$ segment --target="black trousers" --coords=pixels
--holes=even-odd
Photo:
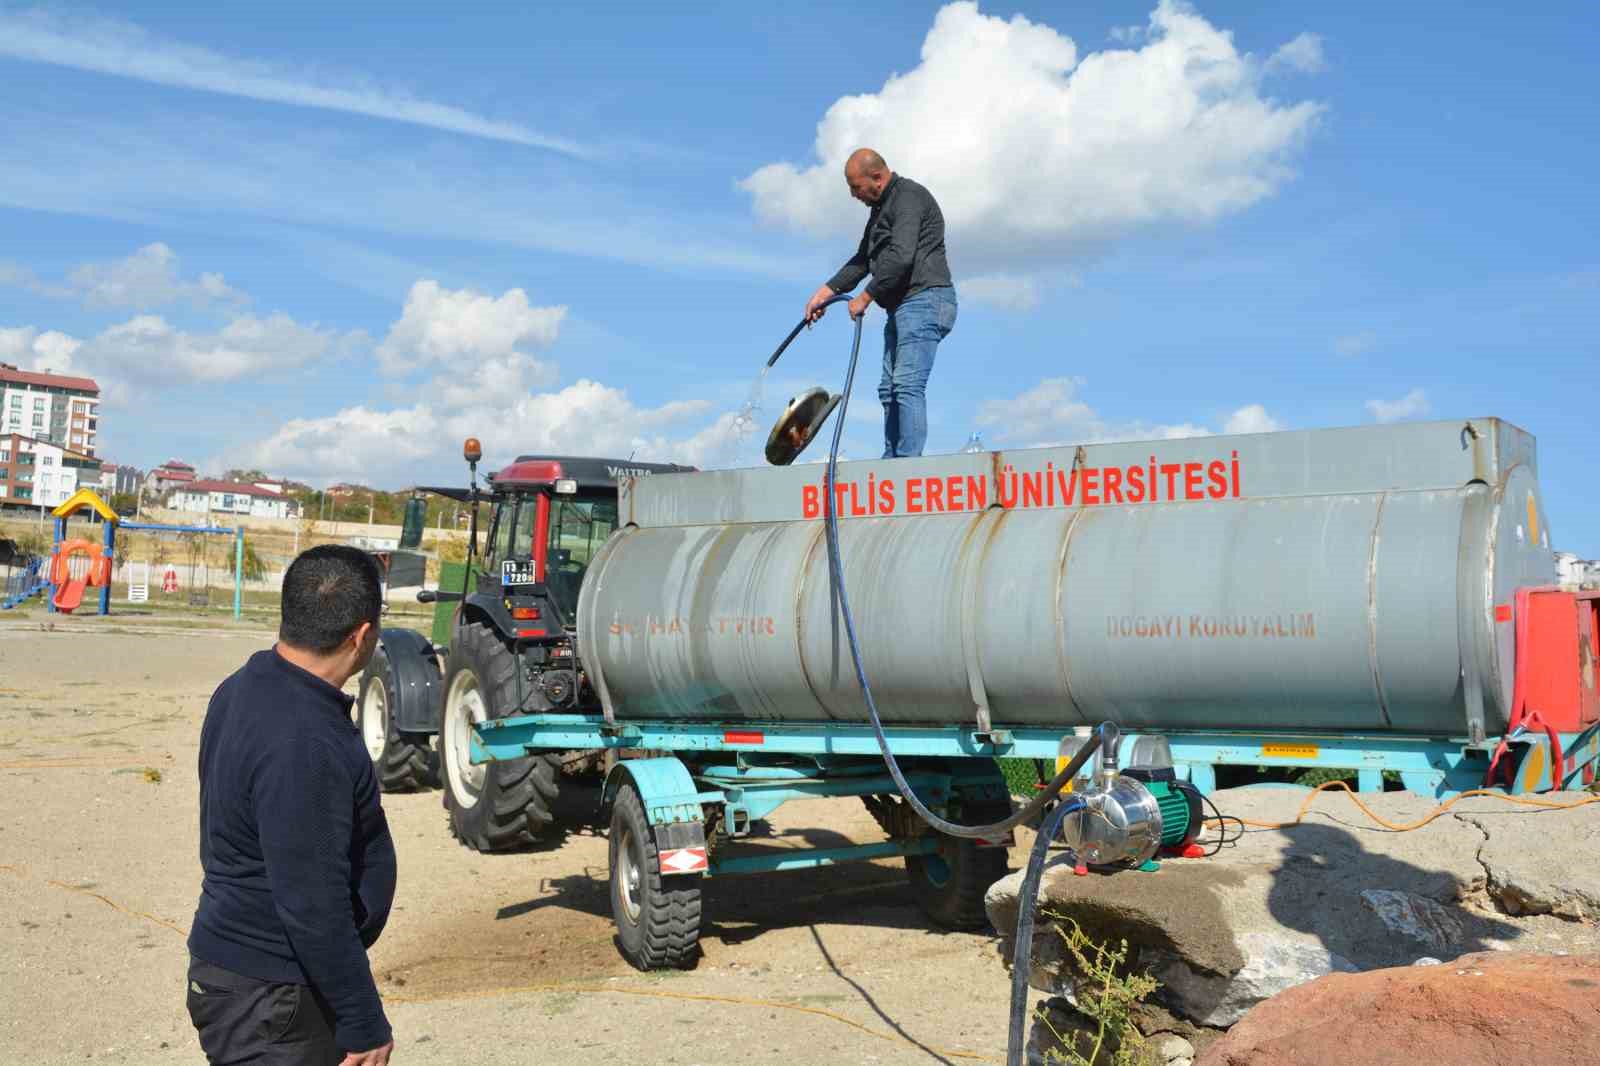
[[[187,980],[187,1008],[210,1066],[336,1066],[344,1057],[334,1039],[332,1010],[315,990],[305,985],[274,983],[240,975],[192,957]]]

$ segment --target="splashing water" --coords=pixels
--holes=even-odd
[[[749,396],[730,424],[728,444],[726,448],[726,465],[734,465],[743,457],[750,440],[758,430],[766,377],[770,367],[764,366],[752,386]]]

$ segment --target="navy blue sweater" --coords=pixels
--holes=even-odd
[[[391,1037],[366,954],[387,922],[396,883],[396,859],[371,762],[349,715],[352,700],[329,683],[281,658],[275,649],[259,652],[217,688],[206,714],[200,742],[200,856],[204,874],[201,897],[189,939],[191,954],[205,962],[260,980],[312,985],[330,1004],[336,1016],[335,1038],[346,1051],[372,1049]]]

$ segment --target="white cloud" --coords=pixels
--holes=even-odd
[[[1050,378],[1013,398],[984,400],[979,406],[975,422],[999,443],[1013,443],[1028,447],[1072,443],[1095,443],[1147,439],[1171,439],[1214,435],[1219,431],[1198,423],[1153,424],[1140,421],[1117,423],[1106,420],[1079,395],[1084,380],[1073,378]],[[1285,428],[1259,403],[1236,408],[1226,419],[1221,432],[1228,434],[1271,432]]]
[[[555,343],[567,308],[531,306],[523,289],[511,289],[497,298],[467,289],[448,291],[429,279],[412,285],[404,309],[375,353],[380,368],[392,375],[422,369],[437,372],[431,380],[404,391],[423,399],[390,410],[361,403],[325,417],[288,420],[269,436],[236,449],[222,459],[226,464],[254,466],[310,481],[357,480],[372,484],[404,484],[431,470],[445,477],[454,467],[461,439],[472,435],[484,440],[490,468],[519,452],[562,452],[700,464],[724,457],[735,438],[732,411],[706,422],[712,407],[706,400],[676,401],[653,407],[639,407],[625,391],[586,378],[555,390],[556,364],[535,360],[521,349]]]
[[[256,377],[348,354],[366,342],[362,332],[343,333],[300,324],[281,312],[262,317],[251,314],[238,315],[217,332],[193,332],[177,329],[159,315],[140,315],[111,327],[83,344],[76,356],[85,367],[125,379],[148,382],[179,381],[226,382]]]
[[[1262,404],[1256,403],[1239,408],[1230,415],[1224,424],[1222,432],[1229,435],[1236,434],[1267,433],[1276,432],[1284,428],[1282,423],[1270,415]]]
[[[164,243],[154,243],[141,248],[125,259],[101,264],[86,264],[73,271],[69,278],[70,287],[90,308],[131,308],[143,310],[184,302],[202,305],[212,302],[246,303],[244,294],[227,285],[221,273],[202,273],[197,281],[187,282],[179,280],[176,254]]]
[[[73,357],[81,346],[81,342],[59,331],[40,331],[33,327],[0,328],[0,362],[5,362],[24,370],[70,374],[78,373]]]
[[[379,85],[365,74],[297,71],[255,60],[234,57],[155,36],[135,24],[118,20],[33,10],[21,12],[0,12],[0,55],[19,60],[48,64],[164,85],[290,105],[348,113],[546,149],[584,158],[589,152],[570,140],[542,135],[520,124],[497,120]]]
[[[1320,36],[1312,33],[1301,33],[1276,51],[1268,60],[1267,67],[1268,71],[1289,70],[1301,73],[1317,73],[1327,69]]]
[[[64,283],[43,282],[30,270],[15,264],[0,263],[0,282],[54,298],[81,300],[90,309],[127,308],[146,311],[181,303],[202,307],[213,303],[246,304],[249,297],[228,285],[220,273],[203,273],[194,281],[180,280],[177,255],[167,244],[156,242],[140,248],[124,259],[101,263],[87,263],[73,270]]]
[[[847,197],[841,166],[853,148],[871,144],[897,169],[929,187],[942,204],[954,267],[979,274],[1080,258],[1104,242],[1148,225],[1204,223],[1241,210],[1271,195],[1293,175],[1289,164],[1324,108],[1315,102],[1281,103],[1260,93],[1268,64],[1235,48],[1231,38],[1179,0],[1162,0],[1151,15],[1148,35],[1138,50],[1107,50],[1080,57],[1073,41],[1045,24],[983,15],[972,2],[950,3],[940,10],[924,42],[918,67],[890,77],[878,92],[841,98],[830,107],[816,129],[815,164],[802,168],[783,161],[762,167],[741,182],[762,220],[816,233],[853,232],[863,217]],[[1305,58],[1307,45],[1292,45],[1289,55]]]
[[[470,435],[484,440],[490,468],[519,452],[568,453],[702,464],[731,437],[731,412],[694,431],[688,424],[707,413],[703,402],[675,402],[652,408],[639,408],[624,391],[590,380],[581,380],[557,391],[526,393],[480,392],[468,404],[453,403],[464,397],[442,397],[428,392],[428,399],[406,408],[379,410],[357,405],[323,418],[289,420],[270,436],[234,451],[227,461],[266,469],[307,481],[359,480],[376,484],[404,484],[417,479],[419,469],[449,470],[456,461],[461,440]]]
[[[1377,336],[1368,330],[1360,333],[1338,337],[1334,342],[1333,346],[1336,353],[1342,357],[1351,358],[1361,355],[1375,348],[1377,344]]]
[[[498,359],[504,368],[517,363],[518,374],[539,372],[520,347],[528,345],[546,347],[555,342],[567,310],[564,306],[532,307],[523,289],[514,288],[495,298],[469,289],[447,290],[431,279],[413,283],[401,316],[377,350],[380,365],[386,373],[402,373],[424,365],[452,366]]]
[[[1388,401],[1380,399],[1372,399],[1367,401],[1365,406],[1371,416],[1380,423],[1387,423],[1421,417],[1431,412],[1431,406],[1427,400],[1423,389],[1415,388],[1397,400]]]
[[[968,299],[1005,310],[1026,311],[1036,308],[1040,300],[1040,283],[1032,277],[1000,274],[993,274],[960,279],[958,288],[961,300]]]

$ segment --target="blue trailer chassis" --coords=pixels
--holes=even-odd
[[[735,724],[670,720],[634,720],[609,724],[600,715],[536,714],[493,720],[476,725],[471,752],[473,763],[519,758],[535,750],[622,749],[671,753],[617,763],[607,778],[604,795],[608,803],[625,781],[637,788],[651,827],[676,827],[658,835],[662,848],[706,848],[704,832],[708,816],[722,836],[736,839],[787,801],[797,798],[895,795],[870,726],[840,722]],[[1384,771],[1397,771],[1406,789],[1441,798],[1481,786],[1491,750],[1460,738],[1176,732],[1163,735],[1179,774],[1207,793],[1216,788],[1216,765],[1355,768],[1361,791],[1381,791]],[[1006,786],[994,758],[1057,761],[1064,732],[1034,728],[979,730],[963,726],[889,727],[884,730],[920,800],[959,821],[964,808],[1006,803]],[[885,843],[775,855],[707,859],[705,865],[681,871],[714,875],[796,869],[893,856],[938,854],[946,837],[904,831]],[[1600,729],[1563,736],[1564,766],[1556,781],[1545,737],[1528,734],[1512,739],[1513,792],[1536,792],[1579,785],[1600,756]],[[1120,759],[1125,766],[1141,735],[1123,736]]]

